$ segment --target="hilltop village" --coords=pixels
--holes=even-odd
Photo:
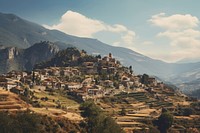
[[[200,126],[199,107],[193,103],[198,103],[198,100],[193,98],[188,97],[177,90],[175,90],[170,86],[165,84],[146,74],[140,75],[134,74],[134,69],[132,66],[126,67],[122,65],[119,61],[115,59],[110,52],[107,56],[101,57],[100,55],[92,56],[87,55],[84,50],[80,51],[75,48],[68,48],[67,50],[59,53],[49,61],[38,64],[35,67],[32,72],[18,71],[12,71],[6,74],[0,75],[0,84],[1,92],[9,92],[14,93],[27,103],[26,107],[18,104],[7,106],[0,102],[0,111],[4,110],[11,111],[19,111],[27,108],[38,113],[42,113],[48,115],[58,116],[59,115],[64,116],[73,121],[79,122],[84,119],[80,116],[79,103],[89,100],[94,101],[106,114],[111,116],[126,132],[147,131],[152,127],[152,121],[158,118],[161,114],[163,110],[169,110],[174,116],[175,121],[173,125],[169,130],[172,132],[198,131]],[[187,109],[192,107],[192,111],[188,114],[184,114],[185,109]]]
[[[31,89],[33,86],[37,86],[39,88],[44,90],[48,90],[52,89],[54,90],[61,89],[68,90],[69,94],[83,101],[88,99],[92,99],[96,100],[103,97],[107,96],[111,96],[122,93],[122,92],[127,93],[141,91],[152,91],[153,93],[153,88],[163,89],[165,85],[161,82],[157,82],[156,79],[145,74],[143,75],[137,75],[133,74],[132,66],[128,67],[122,66],[119,61],[112,57],[111,52],[109,55],[102,58],[97,56],[97,60],[83,62],[81,66],[69,67],[49,67],[41,69],[35,69],[34,71],[30,72],[12,71],[6,74],[0,76],[0,86],[4,88],[9,91],[19,94],[23,94],[24,92],[23,86],[26,85]],[[77,57],[72,56],[72,61],[77,60]],[[159,97],[155,92],[155,97]]]

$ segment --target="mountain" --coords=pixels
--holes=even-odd
[[[196,79],[192,81],[181,83],[177,86],[182,89],[183,92],[187,93],[191,93],[193,91],[200,89],[200,78],[198,79]],[[188,89],[189,88],[191,89]]]
[[[102,56],[112,53],[114,57],[118,59],[123,65],[128,66],[132,65],[133,69],[135,73],[140,74],[146,73],[150,75],[154,75],[159,77],[164,80],[171,82],[175,84],[183,83],[192,77],[184,75],[188,73],[192,73],[195,69],[199,72],[198,68],[200,68],[200,62],[194,63],[168,63],[150,58],[134,51],[126,48],[119,47],[115,47],[101,42],[96,39],[86,38],[82,38],[65,34],[65,33],[55,30],[50,30],[43,27],[37,24],[30,22],[19,17],[13,14],[8,14],[0,13],[0,64],[1,62],[0,69],[1,67],[0,73],[10,71],[8,70],[17,69],[21,70],[24,69],[30,70],[34,63],[48,59],[54,55],[54,52],[60,49],[64,49],[68,47],[75,47],[80,50],[84,49],[89,54],[101,54]],[[53,42],[54,47],[57,47],[55,51],[49,51],[50,47],[42,49],[39,47],[41,41],[46,41]],[[36,42],[38,45],[33,46]],[[22,63],[24,65],[18,65]]]
[[[24,68],[21,68],[22,61],[21,59],[23,56],[23,50],[20,49],[15,47],[1,47],[0,52],[0,73],[4,73],[14,69],[15,70],[21,70]]]
[[[165,71],[163,71],[163,69],[167,64],[167,63],[157,60],[155,60],[140,54],[129,49],[117,47],[114,47],[103,43],[95,39],[75,37],[75,36],[68,35],[59,31],[55,30],[49,30],[37,24],[30,22],[12,14],[6,14],[0,13],[0,45],[6,46],[10,46],[20,48],[27,48],[38,42],[43,41],[47,41],[54,42],[62,49],[63,49],[70,46],[69,45],[76,47],[81,50],[83,49],[85,50],[90,54],[97,54],[106,55],[109,53],[111,53],[119,60],[125,65],[133,65],[134,69],[136,73],[141,73],[158,74],[162,75],[168,73]]]
[[[179,89],[184,93],[188,94],[192,96],[194,96],[198,98],[200,98],[200,68],[196,68],[198,69],[194,69],[181,74],[176,76],[177,77],[173,77],[172,80],[174,79],[174,81]]]
[[[103,43],[95,39],[75,37],[56,30],[49,30],[37,24],[30,22],[12,14],[6,14],[0,13],[0,45],[7,46],[13,46],[19,48],[27,48],[38,42],[42,41],[46,41],[55,42],[62,50],[70,45],[76,47],[81,50],[84,49],[90,54],[97,54],[106,55],[109,53],[111,53],[126,66],[132,65],[136,73],[147,73],[151,75],[155,75],[164,78],[168,77],[175,74],[187,71],[188,66],[184,68],[184,65],[180,67],[176,64],[170,64],[159,60],[155,60],[126,48],[116,47],[109,45]]]
[[[36,43],[36,44],[26,49],[20,49],[16,47],[5,47],[1,46],[0,49],[0,73],[4,73],[8,72],[12,70],[26,70],[30,71],[36,63],[41,63],[39,62],[45,61],[51,58],[59,51],[59,47],[56,45],[52,43],[48,42],[39,42],[41,43]]]
[[[185,58],[183,59],[182,59],[176,62],[177,63],[191,63],[200,62],[200,59],[198,58],[192,58],[194,59],[189,58]]]

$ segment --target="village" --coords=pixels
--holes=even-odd
[[[32,72],[14,71],[14,70],[6,74],[0,75],[0,86],[9,91],[13,92],[17,94],[21,94],[25,93],[23,88],[25,84],[29,89],[33,88],[33,86],[37,86],[44,90],[48,89],[52,89],[56,90],[59,89],[63,89],[67,90],[70,94],[75,96],[84,101],[88,99],[97,99],[106,96],[117,94],[121,92],[130,92],[135,91],[150,90],[156,87],[162,89],[163,89],[164,85],[162,82],[157,82],[156,79],[145,74],[143,75],[133,75],[132,65],[130,68],[124,67],[114,57],[113,59],[111,54],[108,55],[103,58],[98,60],[98,62],[84,62],[81,67],[52,67],[41,69],[36,69]],[[101,68],[97,65],[100,64]],[[101,74],[99,76],[99,70]]]
[[[54,115],[63,114],[69,118],[79,121],[83,119],[79,114],[80,113],[78,107],[79,103],[91,99],[99,106],[103,109],[105,113],[111,115],[120,126],[127,132],[131,132],[135,130],[149,130],[149,122],[159,117],[163,109],[167,109],[175,114],[179,111],[178,108],[183,107],[190,107],[190,103],[197,101],[197,100],[188,97],[177,90],[173,89],[157,79],[146,74],[140,75],[135,75],[132,66],[126,67],[122,66],[109,52],[109,55],[102,58],[98,56],[95,60],[82,62],[81,66],[72,66],[60,67],[56,66],[39,69],[37,68],[30,72],[20,71],[12,71],[6,74],[0,75],[0,87],[5,91],[11,92],[24,97],[28,100],[30,105],[25,107],[39,113],[48,112],[44,114],[52,113],[51,110],[54,110]],[[188,121],[190,124],[193,120],[199,123],[200,119],[199,115],[181,116],[176,115],[176,123],[171,130],[174,131],[185,132],[190,126],[188,123],[187,127],[180,125],[180,121]],[[78,57],[72,55],[70,60],[74,61],[78,60]],[[9,108],[3,108],[3,104],[0,103],[0,110],[9,110]],[[200,124],[195,124],[194,128],[198,128]],[[67,95],[68,100],[64,99]],[[57,108],[59,112],[55,113]]]

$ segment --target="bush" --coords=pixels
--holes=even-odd
[[[82,104],[81,104],[80,108],[82,111],[82,113],[81,113],[83,117],[86,117],[86,120],[87,122],[85,126],[86,126],[87,132],[94,133],[123,133],[123,131],[120,127],[111,117],[107,117],[97,105],[95,105],[95,103],[91,101],[87,101]],[[82,124],[83,126],[85,125],[83,124]]]
[[[171,113],[165,112],[161,114],[157,121],[155,121],[155,125],[157,125],[159,130],[160,130],[161,133],[166,133],[169,128],[170,128],[173,123],[173,115],[169,114]]]
[[[10,114],[7,112],[0,112],[0,133],[48,133],[67,132],[72,132],[76,131],[77,132],[81,131],[81,130],[78,124],[72,122],[64,118],[53,118],[33,113],[26,111],[27,112],[22,112],[14,114]]]
[[[124,107],[123,107],[120,113],[123,117],[124,116],[126,115],[126,111]]]
[[[194,114],[194,110],[191,108],[184,108],[183,110],[183,114],[184,116],[188,116]]]

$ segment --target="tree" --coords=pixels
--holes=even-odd
[[[12,113],[6,112],[0,112],[0,133],[53,133],[68,132],[72,131],[71,132],[75,131],[78,132],[81,130],[77,123],[76,124],[67,119],[63,118],[59,118],[49,117],[47,116],[34,113],[27,110],[28,111]]]
[[[126,111],[124,107],[123,107],[120,114],[123,116],[127,115],[126,114]]]
[[[21,129],[21,132],[26,133],[26,132],[29,133],[27,132],[32,133],[36,133],[40,131],[40,127],[41,117],[39,115],[32,113],[32,114],[28,112],[21,112],[23,113],[18,113],[15,119],[17,119],[19,125],[19,129]]]
[[[145,74],[142,75],[141,83],[147,85],[148,83],[149,75]]]
[[[29,89],[29,87],[25,87],[24,91],[24,95],[25,97],[29,97],[31,93]]]
[[[13,129],[13,125],[14,121],[8,114],[9,113],[4,112],[0,112],[0,132],[3,133],[11,133]]]
[[[149,133],[160,133],[160,132],[156,127],[150,126],[149,127]]]
[[[84,50],[81,50],[81,53],[87,54],[88,53]]]
[[[32,76],[32,82],[35,83],[35,71],[33,69]]]
[[[123,133],[123,131],[117,123],[110,117],[106,117],[103,122],[103,128],[101,129],[103,129],[102,133]]]
[[[116,72],[114,76],[115,80],[119,81],[120,77],[119,72]]]
[[[101,59],[101,55],[97,55],[96,57],[97,59]]]
[[[167,131],[171,126],[173,123],[173,114],[172,116],[169,112],[165,112],[163,113],[162,113],[156,122],[155,122],[158,127],[158,129],[159,129],[161,133],[167,133]]]
[[[34,114],[32,114],[28,112],[22,112],[15,114],[17,115],[12,115],[7,112],[8,113],[1,112],[0,115],[0,132],[3,133],[38,133],[40,132],[40,128],[41,118],[39,115],[32,113]]]
[[[84,117],[94,117],[99,115],[101,111],[99,107],[95,105],[95,103],[94,102],[90,100],[91,101],[87,101],[81,104],[80,107],[80,108],[82,111],[81,115]]]
[[[132,66],[129,66],[129,70],[132,75],[133,73],[133,71]]]
[[[189,116],[193,114],[194,114],[194,109],[190,108],[184,108],[183,111],[183,115],[185,116]]]
[[[84,117],[86,117],[87,125],[86,124],[87,130],[87,132],[92,133],[123,133],[123,131],[120,127],[111,117],[107,117],[97,105],[92,101],[87,101],[83,103],[82,103],[80,107],[80,108],[82,111],[81,115]]]

